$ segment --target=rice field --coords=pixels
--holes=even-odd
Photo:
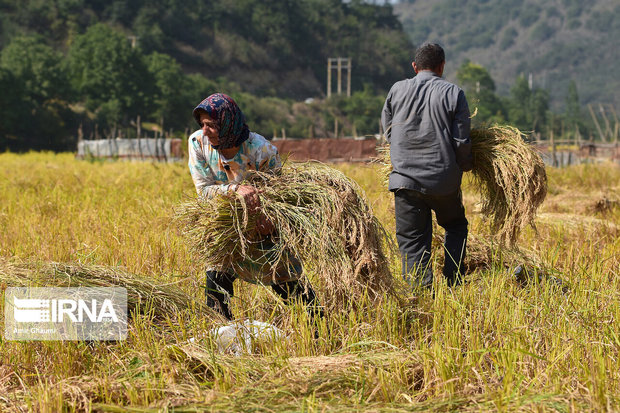
[[[285,338],[254,343],[249,354],[236,355],[220,350],[208,332],[223,321],[204,308],[204,265],[191,250],[174,215],[179,204],[193,200],[196,194],[185,164],[166,164],[76,161],[71,154],[32,153],[0,155],[0,287],[57,283],[49,266],[71,273],[78,270],[90,282],[113,275],[129,284],[133,273],[143,281],[131,283],[131,288],[158,291],[157,311],[141,310],[133,319],[126,342],[13,342],[0,338],[0,411],[111,411],[115,412],[276,411],[329,412],[366,411],[620,411],[620,168],[617,164],[583,165],[548,170],[548,194],[536,218],[536,231],[528,228],[521,234],[516,251],[495,245],[481,216],[475,180],[466,174],[464,200],[470,225],[470,249],[484,251],[481,258],[485,265],[475,267],[466,277],[467,284],[451,289],[437,279],[436,294],[419,293],[405,304],[389,298],[378,302],[361,296],[353,306],[331,311],[315,326],[300,304],[286,305],[269,289],[237,281],[231,305],[235,317],[272,323],[285,333]],[[392,196],[385,191],[378,165],[333,164],[362,187],[377,218],[394,235]],[[525,256],[545,270],[524,281],[511,272]],[[306,273],[315,286],[320,300],[324,286],[311,270]],[[389,264],[398,286],[399,260],[393,257]],[[433,258],[436,274],[440,274],[441,250]],[[4,300],[0,300],[0,319],[4,320]]]

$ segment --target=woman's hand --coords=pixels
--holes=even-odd
[[[275,229],[273,224],[263,213],[259,211],[260,207],[260,200],[258,195],[258,191],[255,187],[248,185],[242,185],[237,187],[236,192],[243,197],[249,213],[253,214],[257,212],[256,229],[262,235],[270,235]]]
[[[250,213],[257,211],[260,206],[260,201],[257,190],[255,187],[248,185],[241,185],[237,187],[236,192],[243,197],[245,203]]]
[[[256,223],[256,228],[259,233],[260,234],[265,236],[273,233],[275,229],[275,228],[273,224],[263,213],[259,213]]]

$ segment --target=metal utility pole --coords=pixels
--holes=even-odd
[[[327,97],[330,97],[332,93],[332,70],[337,69],[337,94],[342,94],[342,70],[345,69],[347,70],[347,97],[351,97],[351,74],[352,64],[350,58],[337,57],[339,58],[328,58],[327,67]]]
[[[337,64],[337,91],[339,95],[342,93],[342,64],[341,59],[338,59]]]
[[[126,37],[131,41],[131,44],[132,48],[135,48],[137,44],[137,40],[141,37],[140,36],[130,35]]]

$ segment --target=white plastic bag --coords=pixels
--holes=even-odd
[[[223,326],[214,328],[208,332],[213,336],[220,352],[229,352],[237,356],[244,354],[252,354],[253,345],[257,342],[262,341],[262,342],[279,340],[285,337],[283,331],[276,327],[268,323],[252,320],[246,320],[242,322],[234,321]]]

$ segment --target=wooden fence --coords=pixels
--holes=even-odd
[[[620,145],[617,143],[582,143],[577,145],[573,143],[551,142],[538,142],[535,145],[546,164],[550,166],[561,167],[576,164],[609,161],[620,163]]]
[[[324,162],[365,162],[377,157],[376,149],[379,141],[375,139],[358,139],[348,138],[334,139],[323,138],[319,139],[275,139],[271,141],[278,149],[281,155],[295,161],[317,160]],[[83,140],[79,142],[78,147],[77,157],[82,159],[87,157],[138,160],[179,161],[185,158],[184,150],[186,143],[183,139],[143,139],[115,139]],[[572,143],[552,142],[540,141],[533,144],[540,153],[547,165],[560,167],[575,164],[608,160],[620,163],[620,145],[616,143],[583,143],[579,145]]]
[[[183,140],[179,139],[163,139],[141,138],[139,139],[114,139],[82,140],[78,142],[78,148],[76,157],[79,159],[90,158],[103,158],[133,160],[152,160],[168,162],[172,162],[182,160],[184,156],[182,149]]]

